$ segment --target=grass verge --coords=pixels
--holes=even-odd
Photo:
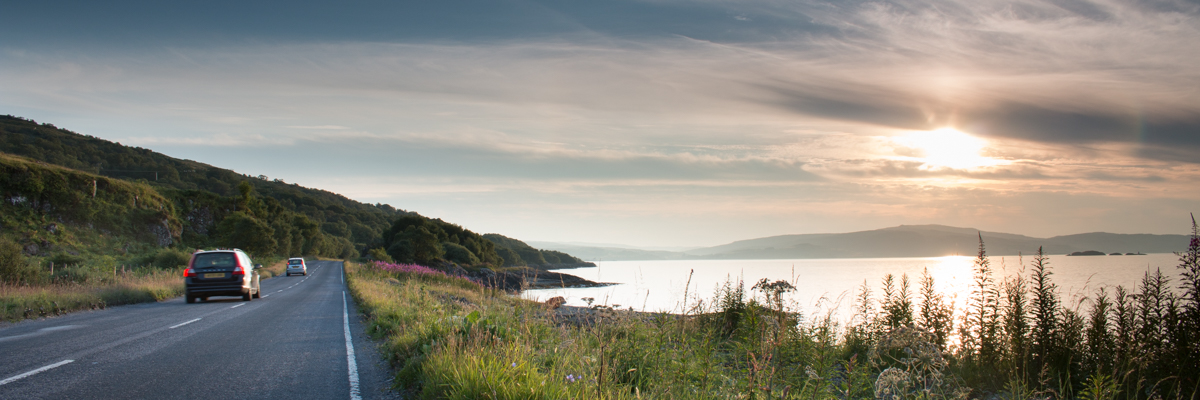
[[[59,315],[80,310],[101,309],[111,306],[164,300],[182,295],[183,287],[180,269],[150,271],[139,274],[134,273],[116,277],[103,282],[86,284],[72,283],[53,284],[36,286],[0,284],[0,320],[10,321]]]
[[[589,309],[550,309],[538,303],[521,300],[462,279],[417,266],[390,267],[384,264],[355,265],[347,262],[347,284],[368,320],[368,331],[383,342],[384,350],[396,371],[396,386],[417,398],[440,399],[629,399],[652,398],[704,399],[874,397],[878,367],[869,360],[843,357],[845,347],[830,334],[830,320],[806,323],[739,298],[734,311],[701,310],[691,315],[646,314],[600,306]],[[924,378],[927,398],[952,398],[958,394],[932,375],[907,374],[897,387]]]
[[[110,306],[161,301],[184,295],[184,285],[182,274],[183,267],[162,269],[150,267],[112,269],[111,273],[98,271],[109,267],[81,266],[60,269],[50,281],[55,283],[36,285],[16,285],[8,283],[0,283],[0,321],[16,322],[25,319],[55,316],[77,311],[100,309]],[[284,274],[287,261],[280,259],[268,259],[259,273],[262,280]]]

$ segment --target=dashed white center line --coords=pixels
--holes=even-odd
[[[57,363],[51,364],[34,370],[10,377],[0,381],[0,386],[46,371],[64,365],[74,362],[74,360],[64,360]]]
[[[201,320],[201,318],[195,318],[197,319],[190,320],[173,326],[169,327],[169,329],[173,329]]]
[[[270,296],[272,294],[265,294],[267,295],[262,295],[262,298],[265,298]]]
[[[239,307],[245,305],[245,303],[243,303],[230,307],[230,309]]]

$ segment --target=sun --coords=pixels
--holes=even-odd
[[[967,169],[1000,164],[998,160],[981,155],[982,150],[988,145],[987,141],[952,128],[943,128],[935,130],[910,132],[892,139],[899,147],[897,152],[909,159],[924,162],[920,169]]]

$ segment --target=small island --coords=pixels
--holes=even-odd
[[[1068,254],[1067,256],[1104,256],[1108,254],[1100,251],[1091,250],[1086,251],[1079,251]]]

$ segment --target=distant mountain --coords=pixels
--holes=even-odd
[[[684,254],[680,252],[639,249],[628,246],[616,247],[610,247],[592,246],[566,243],[544,242],[531,242],[529,244],[538,248],[554,250],[571,254],[584,260],[593,261],[649,260],[659,260],[680,259],[684,258]]]
[[[1040,245],[1046,254],[1063,254],[1091,250],[1109,253],[1164,253],[1186,250],[1189,238],[1185,235],[1119,234],[1099,232],[1042,238],[996,232],[982,232],[975,229],[933,225],[902,225],[876,230],[842,233],[785,235],[738,241],[728,244],[679,252],[669,252],[561,245],[541,242],[541,247],[569,252],[586,260],[595,261],[687,259],[770,259],[928,257],[952,255],[974,256],[978,251],[978,243],[980,234],[989,255],[1034,254]]]

